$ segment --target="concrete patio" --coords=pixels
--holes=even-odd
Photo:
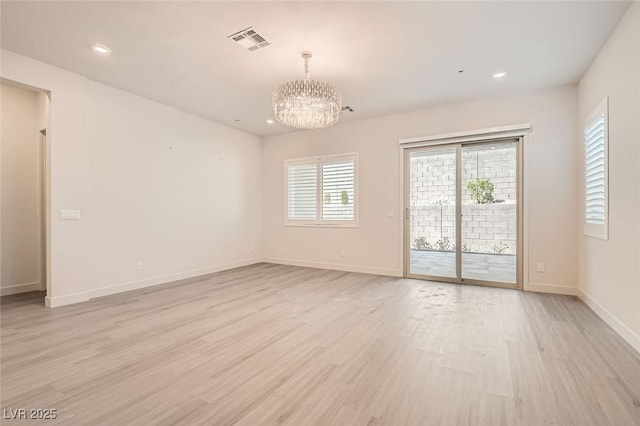
[[[509,283],[516,283],[516,256],[509,254],[491,254],[462,252],[462,278]],[[456,278],[456,269],[455,252],[428,250],[415,250],[411,249],[410,272],[412,274]]]

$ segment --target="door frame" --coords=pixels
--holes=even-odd
[[[47,219],[47,174],[47,155],[48,151],[47,146],[47,128],[45,127],[39,131],[39,159],[40,207],[39,211],[40,215],[40,269],[40,290],[47,292],[47,252],[48,240],[47,236],[48,232]]]
[[[513,289],[525,289],[524,276],[525,257],[524,246],[524,190],[524,134],[496,134],[492,137],[480,134],[475,139],[470,132],[462,132],[457,134],[439,136],[434,139],[424,138],[416,138],[399,141],[407,145],[402,149],[403,226],[403,276],[409,278],[452,283],[477,285]],[[462,178],[462,146],[478,145],[508,141],[515,142],[516,150],[516,284],[493,281],[471,279],[462,277]],[[456,278],[422,275],[410,273],[411,248],[410,233],[410,173],[409,160],[411,152],[425,150],[443,148],[456,148]],[[510,126],[507,130],[511,132],[515,126]],[[436,143],[427,143],[434,140]],[[528,131],[530,126],[526,125]]]

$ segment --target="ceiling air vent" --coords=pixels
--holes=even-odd
[[[266,47],[270,44],[267,40],[253,29],[253,27],[248,27],[229,36],[228,37],[243,47],[250,51],[254,51],[258,49]]]

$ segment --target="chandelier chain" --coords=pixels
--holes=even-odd
[[[305,80],[308,81],[310,77],[309,66],[309,60],[312,56],[311,52],[307,51],[302,52],[302,56],[304,60],[304,64]]]

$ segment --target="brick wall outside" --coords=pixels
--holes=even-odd
[[[462,156],[463,172],[463,218],[462,229],[463,250],[484,253],[494,253],[500,245],[507,246],[504,253],[516,253],[516,164],[515,147],[508,146],[478,151],[464,151]],[[428,243],[434,246],[444,238],[448,238],[451,244],[455,244],[455,153],[444,152],[411,157],[411,190],[410,195],[411,217],[411,236],[412,246],[416,238],[424,237]],[[470,196],[466,188],[467,182],[478,177],[489,179],[495,186],[493,196],[497,202],[489,204],[477,204]]]

